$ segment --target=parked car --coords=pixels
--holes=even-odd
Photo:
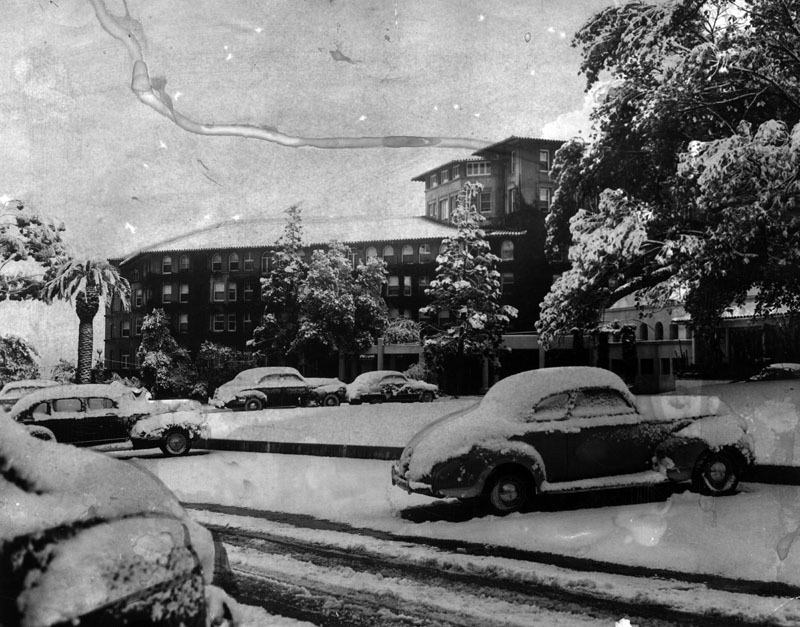
[[[337,379],[306,379],[296,369],[289,367],[260,367],[242,371],[232,380],[218,387],[209,403],[218,407],[241,408],[248,410],[260,410],[266,407],[285,406],[303,406],[313,403],[325,406],[337,406],[346,398],[346,385]]]
[[[193,411],[175,411],[160,413],[137,420],[130,429],[130,438],[134,449],[141,449],[159,447],[165,455],[174,456],[186,455],[197,440],[207,436],[207,423],[205,415],[201,412]]]
[[[225,614],[237,618],[237,604],[213,584],[222,573],[213,572],[216,565],[224,563],[209,532],[190,518],[173,495],[153,474],[132,464],[91,451],[32,438],[6,414],[0,417],[0,457],[4,464],[0,479],[0,496],[14,507],[0,507],[0,580],[3,592],[0,596],[0,622],[9,625],[127,625],[158,624],[204,627],[208,624],[222,625]]]
[[[347,386],[347,396],[350,404],[385,402],[410,402],[414,401],[431,402],[438,396],[438,386],[422,381],[409,378],[400,372],[388,370],[380,370],[363,373]]]
[[[392,483],[406,490],[436,497],[482,498],[491,510],[501,515],[521,509],[536,493],[591,490],[601,488],[690,481],[696,490],[713,495],[733,493],[743,472],[753,461],[753,443],[741,418],[728,414],[718,398],[694,396],[633,396],[618,375],[603,369],[584,367],[560,367],[528,371],[505,378],[493,386],[477,406],[436,421],[415,435],[392,468]]]
[[[180,411],[199,414],[201,405],[196,401],[184,400],[154,401],[141,397],[137,398],[129,389],[121,385],[105,384],[76,384],[47,387],[33,392],[18,400],[9,412],[11,418],[26,425],[31,433],[41,439],[46,439],[83,446],[89,446],[129,440],[131,428],[137,421],[155,414]]]
[[[58,381],[38,379],[23,380],[7,382],[0,391],[0,407],[4,411],[9,411],[14,404],[22,397],[31,392],[47,387],[61,385]]]
[[[790,379],[800,379],[800,364],[796,363],[781,362],[770,364],[762,369],[757,373],[746,379],[750,381],[789,380]]]

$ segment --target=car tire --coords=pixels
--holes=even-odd
[[[33,425],[28,427],[30,435],[40,440],[56,442],[56,438],[53,432],[49,429],[45,427]]]
[[[165,434],[160,447],[163,453],[168,456],[181,456],[186,455],[189,451],[191,446],[191,442],[187,433],[181,429],[172,429]]]
[[[740,471],[738,465],[730,455],[723,451],[705,454],[698,462],[692,476],[692,484],[693,490],[705,495],[720,496],[733,493],[738,487]]]
[[[250,411],[258,411],[264,409],[264,403],[261,398],[255,397],[250,397],[246,399],[244,406],[245,410]]]
[[[334,394],[329,394],[324,397],[322,404],[324,406],[333,407],[331,406],[336,406],[340,405],[339,398]]]
[[[508,471],[500,471],[490,476],[485,485],[483,495],[484,503],[493,514],[502,516],[519,511],[529,503],[532,493],[531,481],[520,472]]]
[[[434,396],[432,392],[426,391],[421,394],[420,398],[420,402],[433,402],[434,398]]]

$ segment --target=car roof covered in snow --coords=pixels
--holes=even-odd
[[[42,379],[26,379],[24,380],[12,381],[5,384],[0,391],[1,394],[22,388],[28,388],[49,387],[61,385],[58,381]]]
[[[356,381],[361,382],[373,381],[382,378],[382,377],[392,375],[406,377],[402,373],[398,371],[388,370],[377,370],[360,374],[353,382],[354,384]]]
[[[290,374],[302,376],[298,370],[292,367],[276,366],[267,366],[248,369],[240,372],[234,378],[235,381],[250,381],[269,375]]]
[[[481,406],[492,406],[499,410],[516,414],[520,412],[529,412],[535,404],[544,398],[551,395],[588,387],[613,389],[618,391],[634,406],[635,400],[629,389],[619,376],[608,370],[593,367],[570,366],[562,367],[545,368],[527,371],[506,377],[491,387],[481,402]]]
[[[48,387],[34,391],[18,400],[11,409],[11,415],[13,416],[40,402],[49,400],[78,397],[84,398],[93,397],[120,398],[124,396],[132,396],[132,390],[126,386],[115,384],[69,384]]]

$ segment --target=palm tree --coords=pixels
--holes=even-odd
[[[46,282],[44,292],[45,300],[62,299],[74,304],[79,321],[78,348],[78,357],[76,373],[76,382],[87,383],[91,381],[93,342],[93,320],[98,310],[101,298],[107,303],[116,293],[119,297],[125,311],[129,310],[130,284],[119,272],[117,268],[104,259],[75,260],[71,259],[56,268],[51,279]]]

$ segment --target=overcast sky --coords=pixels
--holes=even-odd
[[[573,33],[592,13],[611,3],[607,0],[535,0],[480,2],[465,0],[286,0],[128,0],[129,23],[145,43],[144,55],[152,77],[164,76],[175,109],[199,121],[273,126],[290,135],[337,137],[401,135],[460,137],[498,141],[510,135],[568,137],[585,123],[584,79],[578,75],[579,55],[569,44]],[[102,29],[88,0],[5,0],[0,35],[0,135],[3,144],[0,195],[22,199],[26,204],[66,222],[69,238],[81,253],[116,256],[175,233],[234,217],[276,216],[289,205],[300,201],[307,216],[416,215],[425,212],[422,185],[409,179],[439,163],[470,154],[468,149],[425,148],[337,150],[286,147],[255,139],[207,137],[188,133],[137,100],[130,88],[132,62],[125,47]],[[123,0],[106,0],[109,12],[124,16]]]

